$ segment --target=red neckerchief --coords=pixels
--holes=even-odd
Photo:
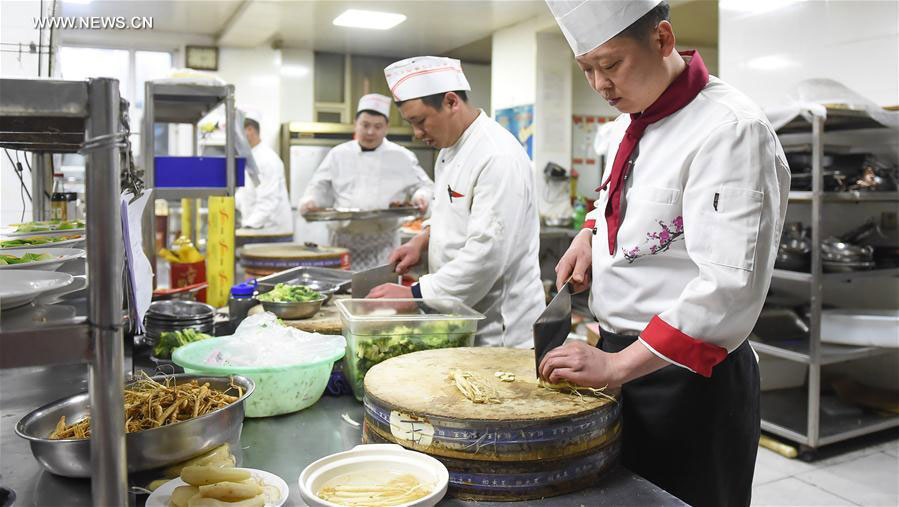
[[[610,177],[596,191],[601,191],[611,184],[604,214],[607,222],[609,253],[614,256],[617,240],[617,234],[621,221],[620,216],[622,184],[630,167],[629,161],[646,128],[653,123],[679,110],[691,102],[706,85],[709,79],[708,71],[696,49],[679,53],[685,57],[691,57],[685,69],[669,86],[656,101],[642,113],[630,114],[631,121],[619,145]]]

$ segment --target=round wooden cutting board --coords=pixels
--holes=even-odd
[[[450,471],[450,490],[457,497],[476,500],[519,500],[559,494],[587,486],[614,463],[619,453],[620,407],[618,402],[585,394],[581,397],[537,387],[533,351],[501,348],[453,348],[422,351],[395,357],[372,367],[365,377],[365,416],[364,439],[369,442],[391,442],[429,454],[441,460]],[[500,403],[474,403],[464,397],[449,378],[451,368],[458,368],[476,375],[496,389]],[[515,382],[501,382],[494,375],[498,371],[515,373]]]

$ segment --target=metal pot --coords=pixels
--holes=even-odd
[[[236,375],[224,377],[182,374],[178,375],[153,377],[158,380],[172,377],[178,385],[195,379],[202,384],[208,382],[210,386],[222,390],[227,389],[231,382],[243,388],[244,395],[229,406],[199,417],[152,429],[127,434],[125,438],[127,450],[127,470],[131,473],[154,469],[178,463],[199,455],[227,442],[238,442],[244,416],[244,401],[255,390],[255,383],[249,378]],[[16,426],[16,434],[30,442],[32,453],[40,464],[51,473],[67,477],[86,478],[95,473],[91,466],[90,452],[91,440],[52,440],[48,438],[62,415],[69,421],[77,421],[90,414],[88,392],[79,394],[58,400],[38,408],[21,419]]]
[[[824,261],[842,263],[871,262],[873,259],[873,247],[869,246],[861,246],[847,243],[835,237],[830,237],[822,241],[821,247],[822,259]]]

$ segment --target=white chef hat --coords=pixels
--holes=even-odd
[[[463,90],[467,91],[471,89],[469,84],[462,70],[460,60],[442,57],[421,56],[406,59],[394,63],[385,68],[385,75],[388,85],[395,100],[404,101],[445,92]]]
[[[368,94],[361,97],[358,103],[357,113],[366,110],[373,111],[389,118],[390,112],[391,100],[389,97],[379,94]]]
[[[598,47],[614,37],[657,6],[662,0],[545,0],[575,55],[580,56]]]

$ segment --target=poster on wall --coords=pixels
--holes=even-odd
[[[534,127],[534,108],[533,104],[519,106],[496,110],[495,115],[495,120],[502,126],[508,130],[518,139],[522,146],[526,151],[529,158],[533,161]]]

